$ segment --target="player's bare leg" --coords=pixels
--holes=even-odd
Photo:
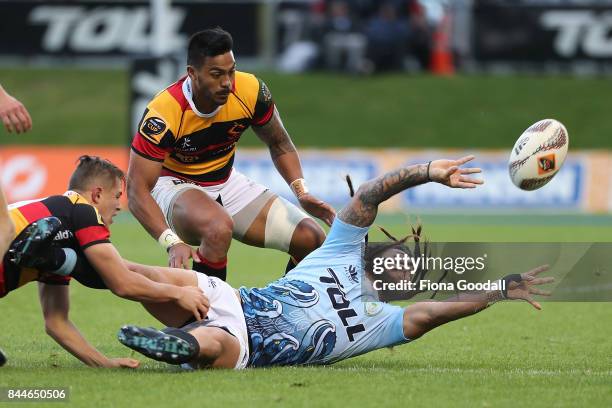
[[[193,323],[181,329],[171,328],[160,330],[129,325],[122,327],[118,334],[118,340],[126,346],[150,358],[170,364],[179,364],[188,363],[194,368],[236,368],[240,354],[240,345],[237,339],[221,328],[203,326],[199,323]]]
[[[192,245],[199,245],[198,254],[200,258],[199,262],[194,259],[193,269],[211,276],[216,276],[225,281],[226,277],[227,253],[231,243],[233,227],[233,220],[223,207],[204,193],[195,189],[187,189],[177,198],[172,211],[172,223],[177,234],[186,242]]]
[[[260,209],[257,203],[247,207],[234,216],[235,226],[234,237],[242,242],[253,246],[277,249],[288,253],[291,257],[289,270],[325,241],[325,232],[315,220],[307,216],[290,203],[271,193],[267,193],[265,203]],[[256,211],[256,215],[252,214],[247,216],[248,211]]]
[[[197,276],[193,271],[184,269],[139,264],[129,261],[123,260],[129,270],[140,274],[156,282],[178,286],[198,286]],[[170,327],[181,327],[187,322],[193,319],[192,314],[179,307],[175,302],[157,303],[148,303],[142,302],[143,307],[153,316],[163,324]]]

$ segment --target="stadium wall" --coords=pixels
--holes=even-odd
[[[433,185],[426,185],[406,191],[390,200],[380,209],[384,212],[414,211],[423,212],[475,211],[502,212],[523,211],[603,213],[612,212],[612,152],[604,150],[573,151],[562,169],[548,185],[534,192],[521,191],[510,182],[507,170],[507,151],[419,150],[390,149],[386,150],[342,149],[338,150],[301,150],[300,154],[305,174],[312,192],[321,198],[337,206],[341,205],[348,200],[348,188],[344,177],[349,173],[355,186],[390,169],[406,164],[424,162],[434,158],[446,157],[453,158],[468,154],[476,154],[475,166],[483,167],[485,186],[474,191],[441,189]],[[85,153],[107,158],[123,169],[127,169],[128,149],[119,147],[57,147],[7,146],[0,151],[0,167],[1,181],[10,202],[33,199],[63,192],[78,157]],[[267,185],[270,189],[291,200],[293,196],[283,179],[277,173],[266,149],[238,149],[235,167],[253,179]]]

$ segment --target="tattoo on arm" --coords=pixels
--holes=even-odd
[[[275,106],[273,115],[268,123],[260,127],[255,127],[253,128],[258,137],[269,147],[272,160],[273,160],[287,153],[296,152],[296,149],[288,133],[284,127],[279,114]]]
[[[428,181],[426,165],[415,165],[408,167],[397,169],[375,179],[369,181],[360,186],[355,196],[349,204],[342,209],[338,215],[341,220],[350,224],[362,227],[368,226],[372,224],[377,214],[378,205],[398,193],[411,187],[422,184]]]

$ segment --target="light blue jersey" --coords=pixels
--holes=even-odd
[[[264,288],[241,288],[240,293],[251,346],[249,366],[327,364],[365,353],[372,350],[407,342],[403,334],[403,308],[379,302],[373,302],[362,294],[362,252],[364,248],[364,237],[369,229],[349,225],[336,218],[324,244],[299,263],[297,267],[284,277],[273,282]]]

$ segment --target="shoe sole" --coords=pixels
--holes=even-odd
[[[34,222],[27,227],[26,226],[25,232],[26,236],[24,246],[18,251],[12,250],[8,252],[11,256],[11,262],[18,264],[21,262],[21,256],[29,251],[31,244],[39,244],[45,242],[51,237],[55,236],[61,226],[61,222],[57,219],[58,225],[54,225],[46,218],[56,218],[54,217],[47,217]]]
[[[177,337],[163,333],[156,333],[154,336],[135,326],[123,326],[118,333],[118,340],[124,345],[152,359],[172,364],[181,364],[186,362],[191,359],[195,351],[192,345],[186,341]]]

